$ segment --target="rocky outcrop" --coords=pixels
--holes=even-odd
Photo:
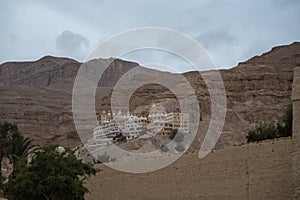
[[[74,125],[71,109],[73,83],[81,63],[67,58],[58,58],[47,56],[35,62],[11,62],[0,65],[0,119],[16,123],[25,135],[35,140],[39,144],[56,143],[67,146],[76,146],[79,142]],[[293,68],[300,65],[299,57],[300,53],[300,43],[293,44],[274,48],[269,52],[246,61],[231,69],[219,71],[223,77],[227,98],[227,115],[224,129],[217,146],[225,146],[238,145],[246,141],[245,137],[249,129],[253,127],[260,122],[269,122],[277,120],[284,112],[286,106],[290,104],[293,78]],[[130,108],[132,112],[145,114],[152,103],[161,103],[171,110],[179,110],[178,102],[174,94],[166,88],[158,85],[146,85],[136,90],[130,101]],[[96,96],[97,103],[96,107],[99,112],[110,107],[110,93],[116,83],[125,72],[136,67],[142,67],[137,64],[117,59],[110,66],[101,78]],[[211,100],[204,81],[198,72],[189,72],[183,74],[194,89],[198,99],[201,110],[201,119],[203,124],[199,130],[200,134],[206,131],[210,118]],[[101,67],[110,63],[113,59],[99,59],[94,62]],[[197,149],[201,143],[201,136],[194,145]],[[136,76],[137,80],[142,77]]]
[[[74,79],[75,76],[80,65],[77,61],[71,59],[65,58],[57,58],[49,56],[46,56],[34,62],[10,62],[2,64],[0,68],[0,86],[19,85],[35,86],[44,87],[48,87],[55,84],[60,84],[61,86],[65,86],[61,83],[69,79]]]
[[[42,145],[52,143],[72,147],[79,145],[81,143],[74,125],[72,110],[72,93],[73,85],[76,75],[81,63],[67,58],[59,58],[47,56],[33,62],[11,62],[0,65],[0,120],[16,123],[21,131],[25,136],[33,139],[35,144]],[[98,99],[108,94],[117,79],[124,73],[138,64],[116,59],[108,68],[100,81],[99,87],[102,93],[98,92],[97,97]],[[100,68],[110,63],[113,59],[101,59],[97,60]]]

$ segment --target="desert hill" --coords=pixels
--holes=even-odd
[[[24,135],[34,139],[35,143],[40,144],[56,143],[73,147],[80,143],[75,129],[71,110],[72,90],[75,77],[81,63],[71,59],[46,56],[36,61],[30,62],[8,62],[0,65],[0,120],[16,123]],[[276,120],[290,102],[291,91],[293,78],[293,68],[300,65],[300,43],[296,42],[293,44],[277,47],[266,53],[252,58],[229,70],[220,70],[225,86],[227,98],[227,113],[224,131],[217,146],[226,146],[237,145],[245,142],[245,136],[248,130],[260,122],[270,122]],[[131,99],[131,112],[143,113],[153,102],[165,105],[174,105],[169,109],[177,109],[175,96],[166,88],[156,85],[146,85],[136,91]],[[120,77],[129,70],[140,66],[136,63],[116,59],[105,72],[98,85],[97,100],[104,99],[101,103],[96,105],[98,111],[109,109],[111,90]],[[182,74],[187,78],[194,89],[198,99],[204,123],[209,123],[210,115],[210,98],[203,80],[198,72],[189,72]],[[99,67],[106,65],[111,59],[99,59],[95,61]],[[196,145],[200,146],[200,139]]]

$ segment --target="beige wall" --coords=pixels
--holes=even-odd
[[[224,149],[215,151],[203,159],[198,159],[198,152],[188,154],[181,157],[178,161],[167,167],[154,172],[139,174],[132,174],[119,172],[102,165],[96,165],[101,171],[94,177],[88,178],[87,185],[90,191],[86,196],[87,200],[107,199],[138,200],[142,199],[149,200],[157,199],[170,200],[192,199],[193,200],[292,200],[294,193],[292,167],[291,163],[293,150],[292,139],[286,137],[285,139],[264,141],[263,143],[257,143]]]
[[[293,154],[293,168],[294,186],[295,192],[294,199],[300,199],[300,68],[298,67],[294,69],[294,71],[293,90],[292,94],[293,108],[293,145],[294,149]]]

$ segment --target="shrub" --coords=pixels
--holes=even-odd
[[[154,145],[157,149],[160,148],[161,144],[160,145],[160,141],[159,141],[155,138],[150,138],[150,140],[153,146]]]
[[[162,152],[168,152],[169,150],[168,146],[163,144],[162,145],[160,149]]]
[[[183,143],[178,143],[175,148],[178,152],[183,152],[185,149],[185,147]]]
[[[169,150],[168,146],[158,139],[154,138],[151,138],[150,140],[153,145],[158,149],[159,149],[163,152],[165,152],[169,151]]]
[[[250,130],[248,134],[248,136],[246,136],[247,140],[247,142],[251,142],[260,141],[268,139],[273,139],[278,137],[279,135],[279,133],[277,127],[272,123],[270,124],[261,124],[257,126],[254,130]]]
[[[282,119],[283,124],[282,128],[279,133],[280,135],[280,137],[287,137],[292,136],[292,132],[293,118],[293,114],[292,107],[293,106],[289,105]]]
[[[266,124],[262,124],[258,125],[255,129],[248,132],[248,136],[246,136],[248,144],[250,142],[260,141],[268,139],[272,139],[282,137],[287,137],[292,136],[292,126],[293,120],[292,111],[292,107],[293,106],[289,105],[284,115],[280,121],[275,125],[274,123]]]
[[[112,139],[115,141],[122,142],[126,142],[127,140],[125,136],[121,133],[119,133]]]
[[[106,151],[103,155],[98,155],[98,159],[97,157],[99,163],[108,163],[110,161],[110,157],[111,156],[107,155]]]
[[[183,133],[177,130],[173,130],[169,137],[169,139],[173,140],[173,138],[175,142],[178,143],[182,142],[184,141],[184,137]]]

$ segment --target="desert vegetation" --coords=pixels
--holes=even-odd
[[[84,185],[85,181],[88,176],[95,175],[95,170],[91,163],[84,163],[76,157],[72,150],[54,145],[45,146],[41,148],[36,147],[31,144],[31,140],[23,137],[19,131],[16,125],[5,122],[0,124],[0,156],[1,162],[7,158],[11,166],[12,164],[12,172],[8,174],[8,178],[1,175],[1,195],[6,198],[15,200],[44,199],[84,199],[84,194],[89,191]]]
[[[292,126],[293,120],[292,111],[292,107],[293,106],[289,105],[284,115],[283,116],[277,123],[273,122],[268,124],[264,123],[259,124],[255,129],[249,131],[247,137],[246,135],[248,143],[251,142],[262,141],[262,140],[278,138],[283,137],[288,137],[292,136]]]

